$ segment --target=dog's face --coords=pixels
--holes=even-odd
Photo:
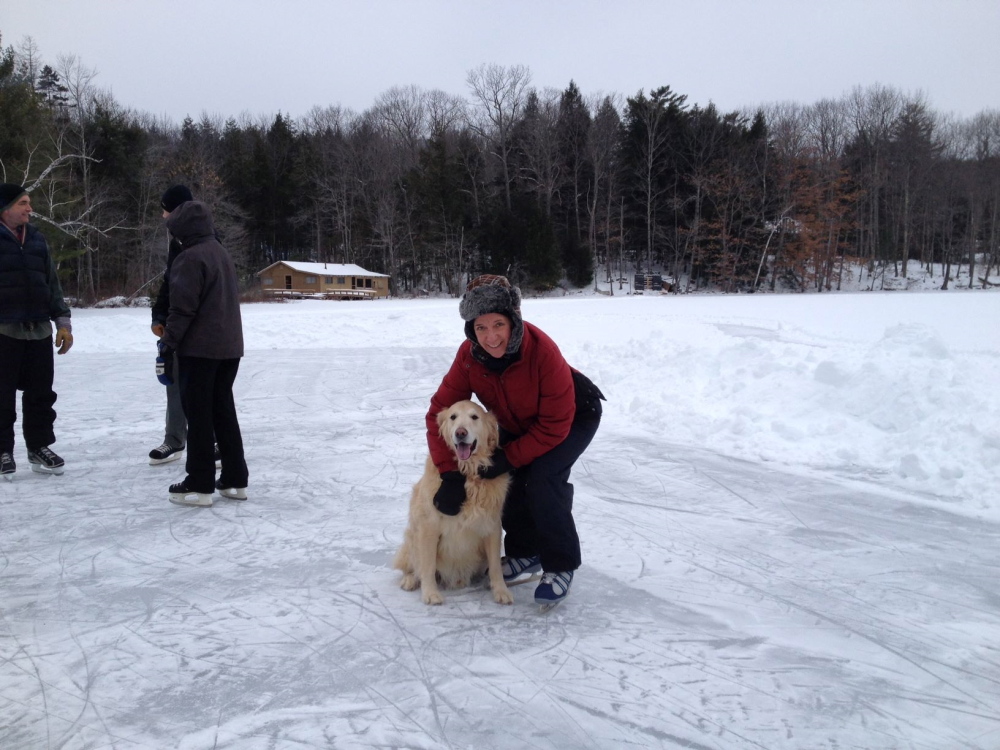
[[[467,461],[475,456],[485,458],[491,456],[498,443],[498,429],[496,418],[474,402],[466,400],[458,402],[440,412],[438,418],[439,433],[455,454],[459,461]]]

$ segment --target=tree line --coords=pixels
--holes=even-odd
[[[527,288],[548,289],[562,283],[622,290],[634,273],[659,273],[673,290],[831,290],[859,267],[871,289],[907,272],[909,264],[943,268],[942,288],[966,272],[968,285],[978,284],[974,263],[1000,267],[1000,110],[986,110],[968,119],[932,111],[924,99],[880,84],[809,105],[789,103],[724,113],[663,86],[624,95],[584,96],[572,80],[564,90],[533,88],[528,67],[484,64],[468,72],[466,97],[411,86],[388,89],[361,114],[338,106],[317,106],[298,120],[285,115],[186,118],[181,125],[128,108],[95,84],[95,73],[71,55],[46,65],[28,37],[17,46],[0,47],[0,178],[30,187],[33,206],[56,254],[68,293],[83,302],[145,290],[163,269],[167,242],[158,201],[165,187],[182,181],[214,209],[220,233],[249,288],[259,270],[278,259],[353,263],[390,276],[393,294],[459,293],[470,273],[501,272]]]

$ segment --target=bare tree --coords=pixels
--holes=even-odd
[[[616,184],[618,144],[621,126],[620,108],[621,103],[614,95],[601,98],[595,97],[590,106],[595,115],[588,133],[587,154],[593,168],[592,180],[587,187],[588,235],[590,244],[595,256],[595,263],[599,264],[602,256],[606,264],[608,282],[622,278],[623,269],[619,268],[617,273],[613,272],[613,254],[611,248]],[[598,280],[595,272],[595,286]],[[611,283],[612,295],[614,287]]]
[[[982,147],[977,155],[980,164],[983,186],[988,198],[988,209],[983,213],[987,229],[984,235],[984,243],[987,251],[984,278],[989,278],[991,267],[996,267],[1000,273],[1000,170],[996,169],[1000,161],[1000,109],[992,109],[981,112],[975,119]]]
[[[317,225],[317,248],[323,260],[344,263],[355,262],[358,249],[355,233],[361,193],[364,187],[364,177],[359,168],[360,158],[357,152],[357,134],[364,120],[351,110],[339,107],[312,108],[302,122],[302,134],[311,144],[311,158],[305,168],[306,179],[311,183],[315,197],[315,210]],[[324,247],[322,236],[328,237],[328,247]]]
[[[853,128],[853,137],[866,199],[863,218],[859,233],[859,250],[861,255],[869,259],[870,269],[874,272],[876,263],[885,259],[881,255],[883,190],[885,186],[887,169],[886,150],[895,122],[901,111],[903,97],[896,89],[880,85],[875,85],[865,89],[855,86],[848,100],[848,116]],[[872,282],[874,286],[876,274]]]
[[[645,231],[645,267],[651,271],[655,260],[662,257],[659,251],[670,225],[677,226],[676,217],[680,208],[676,199],[676,143],[677,132],[684,115],[686,97],[673,93],[668,85],[651,90],[648,98],[642,90],[627,100],[624,141],[630,180],[638,209],[642,212]],[[671,216],[672,221],[664,219],[664,215]]]
[[[964,248],[969,266],[969,288],[975,283],[975,267],[977,256],[982,254],[986,262],[986,275],[998,253],[998,216],[1000,212],[1000,177],[997,166],[1000,162],[1000,110],[988,110],[979,113],[961,126],[964,151],[968,158],[962,170],[962,185],[967,213],[965,225]]]
[[[429,134],[428,120],[429,116],[426,96],[416,85],[405,87],[394,87],[380,94],[370,112],[374,122],[382,128],[395,144],[402,143],[409,161],[403,168],[408,168],[417,162],[421,145]]]
[[[39,46],[31,36],[25,36],[19,43],[16,51],[17,69],[18,75],[28,81],[33,88],[36,84],[41,66],[41,58]]]
[[[809,110],[794,102],[782,102],[766,105],[762,109],[767,123],[768,133],[777,158],[783,162],[789,162],[803,156],[810,147],[809,138]],[[746,109],[743,114],[749,118],[753,113]]]
[[[449,94],[440,90],[436,89],[427,92],[425,100],[429,129],[432,133],[439,132],[447,132],[457,129],[459,125],[468,119],[468,103],[463,98]]]
[[[559,112],[559,92],[548,88],[540,97],[535,91],[530,92],[522,121],[518,126],[521,163],[519,175],[537,196],[539,204],[546,216],[551,216],[553,199],[560,180],[561,168],[557,123]]]
[[[808,136],[808,147],[821,158],[827,160],[839,159],[843,154],[849,135],[849,124],[847,106],[844,100],[824,99],[805,109],[804,115]]]
[[[72,149],[82,157],[80,169],[80,197],[85,215],[93,215],[97,201],[91,180],[91,165],[93,150],[89,138],[89,126],[94,114],[96,92],[93,82],[97,75],[96,69],[85,67],[76,55],[63,55],[58,58],[57,67],[68,97],[63,121],[65,126],[60,138],[69,141]],[[93,300],[96,296],[94,265],[95,241],[84,228],[79,235],[86,249],[81,257],[77,275],[78,295]]]
[[[511,209],[512,132],[521,115],[531,78],[530,70],[525,65],[514,65],[508,68],[493,63],[483,64],[468,73],[467,82],[480,108],[470,120],[470,126],[482,135],[490,145],[492,154],[497,158],[502,168],[507,209]]]

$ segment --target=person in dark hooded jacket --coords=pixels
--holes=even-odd
[[[493,455],[493,467],[480,473],[489,478],[510,471],[513,477],[501,520],[505,532],[503,574],[507,583],[519,583],[542,574],[534,599],[544,606],[552,606],[564,600],[581,560],[580,542],[572,515],[573,487],[569,480],[571,469],[595,435],[601,419],[603,394],[586,376],[570,367],[555,344],[543,331],[521,319],[521,291],[502,276],[487,275],[471,280],[459,306],[467,338],[434,395],[426,418],[428,443],[432,459],[442,476],[442,485],[433,501],[440,512],[456,516],[466,498],[464,479],[450,450],[438,433],[436,416],[442,409],[474,395],[496,417],[501,429],[501,447]]]
[[[184,505],[211,505],[213,488],[223,497],[245,500],[248,472],[232,389],[244,350],[238,279],[233,261],[217,238],[209,207],[200,201],[186,201],[166,216],[166,227],[182,248],[172,262],[169,277],[169,309],[162,341],[164,362],[169,363],[176,351],[182,404],[188,424],[186,478],[169,488],[171,502]],[[218,444],[222,467],[217,482],[215,478],[214,442]]]
[[[17,391],[22,390],[22,429],[31,470],[41,473],[63,474],[65,461],[49,448],[56,440],[54,432],[56,394],[53,388],[54,370],[53,339],[60,355],[68,352],[73,342],[70,310],[65,301],[54,263],[43,234],[29,222],[33,210],[28,192],[22,185],[3,182],[0,186],[0,476],[12,481],[16,468],[13,452]]]

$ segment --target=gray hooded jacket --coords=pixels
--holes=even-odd
[[[232,259],[216,238],[210,210],[203,202],[190,201],[182,204],[170,214],[166,221],[169,232],[181,245],[182,249],[171,265],[169,279],[169,306],[164,343],[180,355],[213,359],[232,359],[244,356],[244,346],[237,274]]]

